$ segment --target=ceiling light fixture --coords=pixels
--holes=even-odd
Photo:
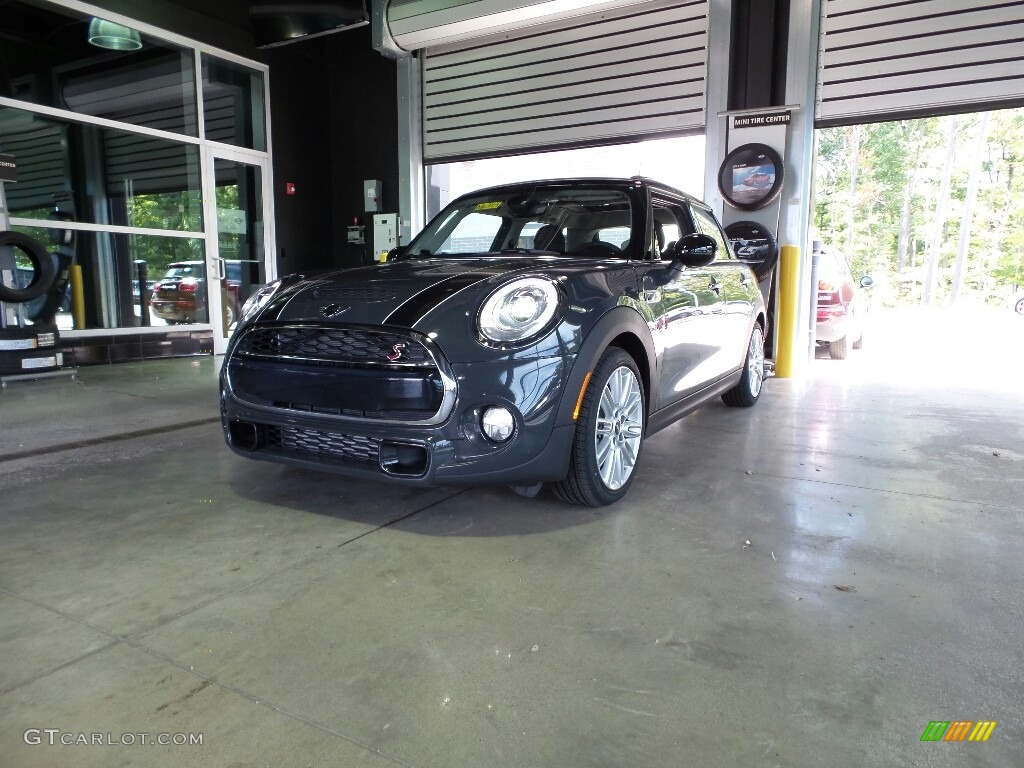
[[[88,42],[93,45],[104,49],[122,51],[134,51],[142,48],[142,42],[139,32],[126,26],[95,17],[90,20],[88,31]]]

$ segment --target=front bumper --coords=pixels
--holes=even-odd
[[[230,360],[225,364],[221,379],[221,411],[226,440],[233,451],[244,457],[362,477],[422,486],[494,484],[526,485],[563,479],[566,475],[575,424],[556,426],[556,417],[564,386],[575,358],[563,357],[517,361],[483,362],[450,366],[456,386],[454,401],[444,407],[443,421],[414,423],[340,416],[258,405],[241,399],[232,389]],[[490,405],[502,405],[512,412],[517,423],[513,436],[504,443],[495,443],[484,436],[479,427],[482,410]]]
[[[850,315],[846,313],[844,309],[838,307],[834,309],[830,308],[826,310],[819,306],[815,330],[815,337],[817,342],[832,342],[840,340],[851,334],[852,321]]]

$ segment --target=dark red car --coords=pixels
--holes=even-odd
[[[863,343],[864,324],[867,308],[858,288],[866,288],[873,284],[872,278],[866,275],[860,278],[859,283],[854,281],[850,268],[843,256],[826,245],[815,240],[814,251],[818,264],[816,342],[822,346],[827,345],[831,359],[847,359],[849,347],[860,349]]]
[[[166,273],[154,287],[150,305],[154,314],[170,324],[201,322],[208,322],[206,276],[206,264],[200,261],[171,262]],[[241,282],[241,263],[237,261],[226,261],[227,278],[223,296],[226,304],[227,319],[229,326],[237,317],[238,299]]]

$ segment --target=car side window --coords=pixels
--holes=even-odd
[[[681,206],[665,201],[653,200],[653,240],[651,248],[655,258],[660,259],[667,248],[681,237],[692,233],[693,229]]]
[[[691,211],[698,231],[714,239],[717,247],[715,256],[716,260],[724,260],[733,259],[734,255],[725,238],[720,227],[710,214],[701,208],[691,207]]]

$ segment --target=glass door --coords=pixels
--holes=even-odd
[[[212,197],[208,194],[207,271],[210,276],[208,296],[211,322],[214,332],[214,352],[221,355],[226,351],[227,341],[246,299],[273,276],[274,269],[268,244],[273,242],[268,196],[268,168],[266,160],[246,153],[210,148],[208,161],[213,168],[209,176],[214,185]]]

